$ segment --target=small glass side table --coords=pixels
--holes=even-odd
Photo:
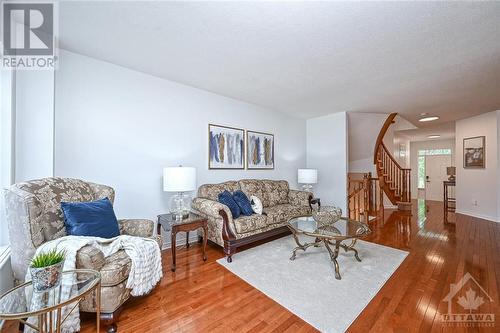
[[[186,247],[189,248],[189,232],[197,229],[202,228],[204,233],[203,240],[203,260],[207,261],[206,250],[208,229],[207,224],[207,219],[200,215],[190,212],[187,218],[180,220],[175,220],[172,214],[164,214],[158,215],[157,234],[161,236],[161,230],[170,231],[171,233],[171,252],[172,258],[171,271],[175,273],[176,267],[176,236],[178,232],[186,232]]]
[[[44,333],[60,333],[62,325],[72,311],[78,311],[78,305],[85,297],[94,291],[96,292],[96,332],[100,331],[100,312],[101,280],[100,273],[94,270],[86,269],[78,269],[63,272],[60,285],[44,292],[34,292],[30,281],[17,286],[0,296],[0,319],[9,320],[18,320],[25,325],[37,332]],[[66,306],[70,307],[70,311],[64,315],[62,309]],[[35,317],[38,319],[32,322],[28,321],[28,317]]]

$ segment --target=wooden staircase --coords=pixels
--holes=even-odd
[[[386,120],[377,138],[374,153],[374,162],[375,163],[380,186],[393,205],[397,205],[399,210],[411,210],[411,181],[410,177],[411,169],[404,168],[398,163],[384,144],[383,139],[389,127],[395,122],[394,120],[398,113],[392,113]]]

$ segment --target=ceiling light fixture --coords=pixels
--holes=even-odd
[[[438,116],[428,116],[430,117],[426,117],[419,119],[419,122],[428,122],[436,120],[440,119],[439,118]]]
[[[441,136],[439,135],[430,135],[428,136],[427,137],[427,138],[432,139],[438,138]]]

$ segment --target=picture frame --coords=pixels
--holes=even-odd
[[[466,169],[483,169],[487,166],[485,165],[486,157],[485,136],[475,136],[477,137],[463,138],[463,167]]]
[[[272,170],[275,168],[274,159],[274,134],[267,133],[247,130],[246,135],[246,165],[248,170]]]
[[[208,124],[208,166],[209,170],[217,170],[215,169],[227,170],[232,169],[237,170],[241,170],[245,168],[245,133],[244,129],[214,124]]]

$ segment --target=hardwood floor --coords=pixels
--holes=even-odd
[[[419,205],[414,201],[411,217],[397,211],[386,211],[384,220],[378,220],[371,223],[373,233],[365,240],[411,252],[404,262],[349,328],[348,332],[500,332],[500,309],[499,304],[500,282],[500,224],[461,215],[455,216],[453,224],[444,224],[442,202],[423,202]],[[118,323],[118,332],[315,332],[316,330],[281,306],[216,263],[216,259],[223,257],[222,249],[208,245],[208,262],[202,261],[201,246],[196,245],[188,249],[178,249],[177,272],[170,272],[170,252],[165,250],[163,259],[164,277],[160,285],[148,296],[132,300],[126,305]],[[447,313],[447,303],[441,302],[450,290],[450,284],[458,282],[467,271],[471,274],[494,300],[482,310],[497,316],[497,327],[443,327],[439,313]],[[94,321],[89,318],[82,321],[82,333],[95,332]]]

